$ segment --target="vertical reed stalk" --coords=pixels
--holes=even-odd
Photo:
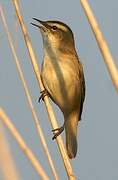
[[[0,178],[2,174],[4,178],[4,180],[9,180],[9,178],[15,180],[19,180],[19,176],[17,171],[16,168],[14,161],[14,159],[10,150],[10,148],[7,140],[6,137],[4,130],[4,129],[1,122],[0,123]]]
[[[106,42],[105,39],[104,39],[97,22],[89,5],[88,0],[80,0],[82,6],[87,17],[89,23],[91,27],[97,41],[99,47],[102,54],[107,67],[113,83],[115,87],[117,92],[118,92],[118,72],[117,68],[114,63],[113,59]]]
[[[44,88],[41,80],[40,73],[36,59],[31,43],[30,39],[28,34],[20,12],[19,5],[17,0],[12,0],[12,1],[14,5],[17,16],[23,33],[26,45],[29,53],[34,70],[35,74],[37,78],[38,83],[40,87],[41,91],[45,89]],[[65,149],[61,136],[58,136],[56,139],[60,152],[60,153],[62,157],[67,174],[69,179],[75,179],[71,165]],[[48,114],[51,124],[53,128],[53,129],[58,128],[58,126],[54,113],[50,104],[47,96],[45,96],[44,100]]]
[[[8,27],[4,13],[1,7],[0,8],[0,12],[2,19],[3,23],[8,39],[10,47],[11,48],[14,59],[19,75],[20,78],[23,86],[24,88],[25,94],[27,98],[28,103],[32,113],[34,121],[38,134],[40,137],[42,145],[43,145],[44,151],[48,159],[49,163],[50,166],[55,179],[56,180],[58,180],[58,177],[56,172],[55,167],[54,165],[49,151],[48,148],[44,135],[39,122],[40,122],[40,121],[37,116],[35,108],[34,108],[30,94],[25,80],[24,77],[19,61],[16,53],[15,47],[14,47],[12,38],[10,33]]]

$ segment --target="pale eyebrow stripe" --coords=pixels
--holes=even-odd
[[[63,26],[62,24],[54,23],[53,22],[53,26],[58,26],[56,27],[64,31],[67,31],[67,27]]]

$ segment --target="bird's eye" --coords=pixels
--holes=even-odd
[[[57,30],[57,26],[52,26],[52,28],[54,31]]]

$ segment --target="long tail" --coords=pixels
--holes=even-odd
[[[73,114],[69,115],[69,116],[65,118],[65,125],[66,141],[66,147],[68,155],[70,159],[75,158],[75,157],[77,153],[77,129],[78,119],[76,115],[77,114]]]

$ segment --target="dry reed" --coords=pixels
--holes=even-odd
[[[39,122],[40,122],[39,118],[37,116],[36,111],[33,105],[31,96],[30,95],[26,82],[24,78],[24,77],[21,67],[20,63],[17,56],[15,48],[13,42],[13,40],[9,31],[5,16],[5,13],[3,12],[3,8],[0,7],[0,12],[2,19],[3,23],[8,39],[9,43],[14,59],[17,69],[20,78],[26,95],[29,106],[32,113],[35,125],[39,136],[41,140],[42,145],[44,149],[44,151],[48,159],[49,163],[50,166],[55,179],[56,180],[58,180],[58,177],[56,172],[55,167],[54,165],[49,151],[48,148],[44,135]]]
[[[37,63],[36,59],[31,43],[29,36],[26,29],[25,25],[23,21],[23,19],[21,15],[19,5],[17,0],[12,0],[13,4],[15,8],[16,13],[21,27],[24,37],[25,42],[29,53],[34,70],[35,74],[37,78],[38,83],[40,87],[41,91],[45,89],[44,88],[41,80],[39,68]],[[69,179],[75,179],[73,172],[72,167],[69,160],[67,153],[62,140],[61,136],[58,136],[56,139],[56,141],[58,145],[62,159],[63,159],[64,165]],[[45,96],[44,100],[48,114],[51,124],[53,128],[54,129],[58,128],[58,126],[54,113],[50,104],[47,96]]]
[[[49,179],[45,172],[38,161],[37,160],[36,158],[30,149],[29,147],[28,149],[28,147],[23,139],[14,126],[11,122],[7,115],[5,113],[3,109],[1,107],[0,109],[0,119],[4,124],[10,131],[12,135],[15,139],[18,144],[22,150],[23,152],[30,161],[32,165],[36,171],[43,180],[49,180]]]
[[[117,92],[118,92],[118,72],[117,68],[114,63],[113,59],[106,42],[104,38],[103,37],[102,32],[101,32],[97,22],[89,5],[88,0],[80,0],[81,3],[87,18],[94,34],[97,41],[99,47],[104,59],[104,61],[107,67],[113,83],[115,87]]]
[[[6,136],[4,129],[4,128],[1,122],[0,123],[0,177],[3,176],[4,178],[4,180],[9,180],[9,178],[16,180],[17,180],[21,179],[19,177],[18,171],[17,171],[15,163],[13,157],[13,153],[12,155],[11,150],[8,142]]]

